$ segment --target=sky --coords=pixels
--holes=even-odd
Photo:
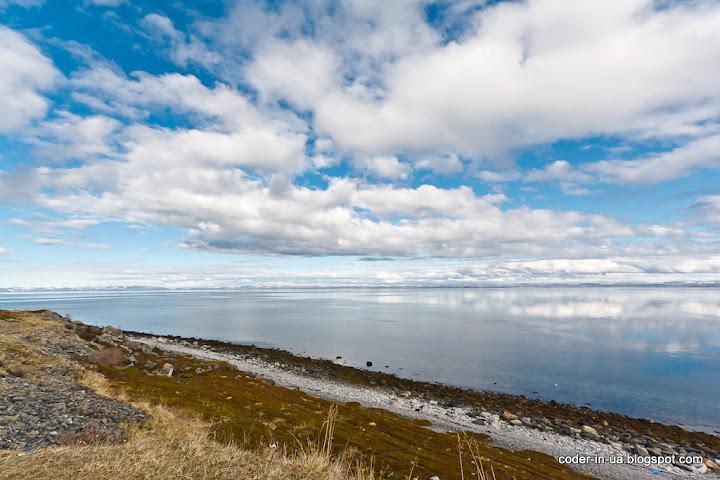
[[[614,283],[720,283],[720,0],[536,0],[514,1],[468,0],[316,0],[274,1],[0,0],[0,288],[141,286],[173,288],[338,285],[482,285]]]

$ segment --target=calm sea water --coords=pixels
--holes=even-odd
[[[280,348],[300,354],[326,358],[342,356],[349,365],[365,368],[365,361],[373,361],[373,369],[391,372],[405,377],[480,389],[489,389],[581,405],[674,423],[708,431],[720,431],[720,289],[710,288],[550,288],[273,290],[117,293],[0,294],[0,309],[50,309],[89,324],[118,326],[123,329],[213,339]]]

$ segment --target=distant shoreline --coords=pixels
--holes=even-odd
[[[609,284],[587,283],[574,284],[558,283],[518,284],[480,284],[458,285],[318,285],[289,285],[267,286],[227,287],[190,287],[182,288],[135,286],[81,287],[0,287],[0,293],[72,293],[76,292],[123,293],[186,292],[231,292],[254,291],[291,290],[337,290],[358,289],[381,290],[404,289],[493,289],[516,288],[720,288],[720,282],[713,283],[615,283]]]

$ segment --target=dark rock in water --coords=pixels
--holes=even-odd
[[[336,356],[336,360],[337,358],[338,360],[343,358],[341,357],[343,356]]]
[[[366,364],[367,367],[370,367],[374,364],[370,361],[367,361]]]

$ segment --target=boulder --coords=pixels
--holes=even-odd
[[[114,336],[118,336],[122,335],[123,331],[119,329],[111,326],[107,326],[102,329],[102,333]]]
[[[597,430],[594,428],[587,425],[583,425],[581,428],[581,432],[597,435]]]
[[[165,363],[162,368],[158,371],[158,375],[162,375],[170,377],[172,374],[174,369],[173,365],[169,364],[170,363]]]
[[[150,370],[154,370],[156,368],[157,364],[154,362],[150,360],[147,363],[146,361],[145,368],[146,368]]]

